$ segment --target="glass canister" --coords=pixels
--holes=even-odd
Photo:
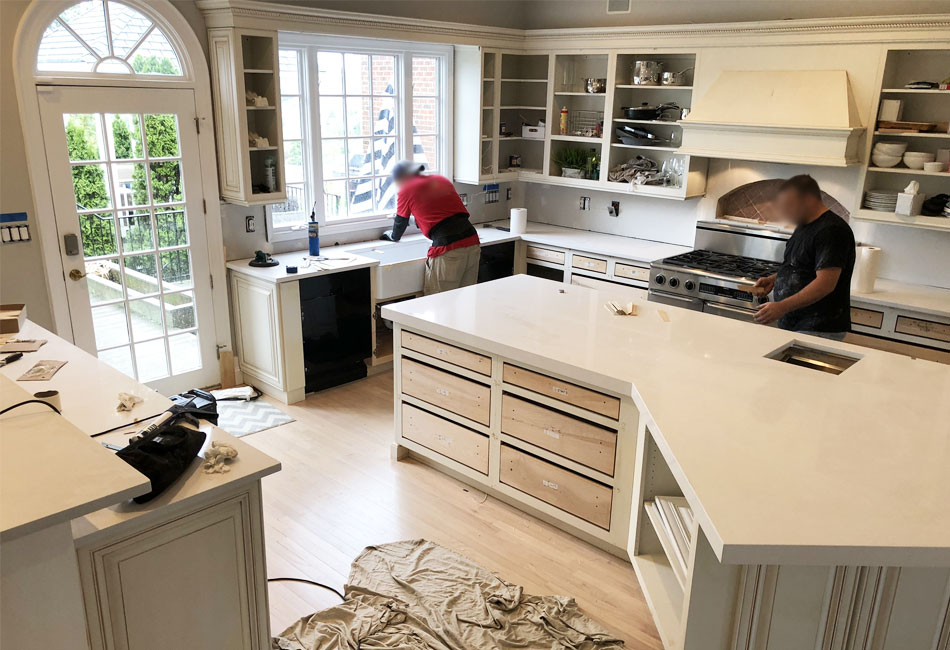
[[[631,81],[632,85],[647,85],[652,86],[659,85],[661,76],[663,71],[663,63],[656,61],[642,60],[644,61],[635,61],[632,67]]]

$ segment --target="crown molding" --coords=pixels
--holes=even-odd
[[[932,14],[673,25],[525,30],[313,8],[255,0],[195,0],[209,27],[236,27],[357,36],[372,38],[407,38],[421,41],[534,51],[579,50],[604,50],[635,47],[681,48],[685,45],[714,47],[866,43],[935,43],[942,46],[950,41],[950,14]]]

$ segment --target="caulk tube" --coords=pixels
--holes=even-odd
[[[316,220],[315,211],[316,202],[315,202],[311,212],[310,219],[308,226],[309,256],[314,257],[319,257],[320,253],[319,232],[319,225]]]

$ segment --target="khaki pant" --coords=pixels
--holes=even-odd
[[[424,288],[424,296],[475,284],[477,280],[480,257],[480,245],[473,245],[448,251],[442,255],[434,258],[428,258],[426,262]]]

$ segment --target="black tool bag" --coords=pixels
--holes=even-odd
[[[115,454],[150,479],[152,489],[148,494],[133,498],[136,503],[144,503],[156,497],[177,479],[189,466],[201,449],[206,439],[204,432],[176,424],[169,424],[150,434],[132,441],[129,445]]]

